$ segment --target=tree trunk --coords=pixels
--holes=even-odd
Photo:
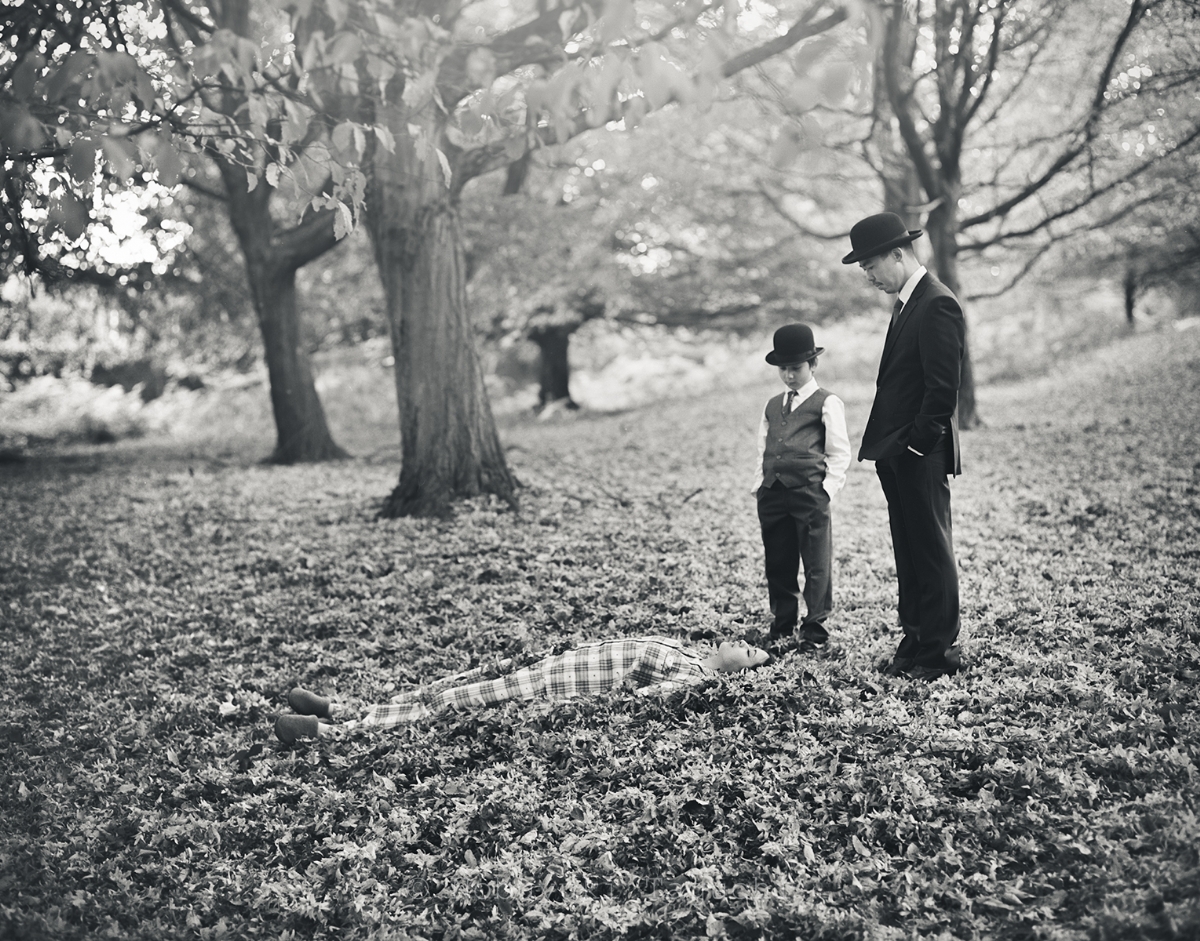
[[[894,0],[877,63],[877,75],[883,75],[883,83],[876,85],[877,99],[885,89],[889,108],[899,123],[899,134],[908,153],[908,165],[933,206],[925,225],[933,250],[933,266],[938,277],[962,300],[957,268],[958,199],[961,193],[960,161],[962,141],[952,118],[962,117],[953,109],[960,104],[953,92],[952,75],[938,72],[938,89],[941,112],[933,140],[938,160],[934,162],[925,148],[917,118],[921,113],[910,85],[915,47],[910,29],[918,25],[907,15],[907,5]],[[969,331],[965,331],[958,414],[960,428],[969,429],[980,424],[976,406],[974,371],[970,352]],[[951,29],[956,8],[951,4],[934,4],[934,25],[940,28],[939,39]],[[901,198],[906,172],[885,183],[886,198],[890,201]],[[907,207],[900,215],[912,224],[913,211]],[[943,22],[948,16],[951,26]]]
[[[300,337],[300,321],[296,301],[295,274],[300,267],[335,246],[331,213],[308,213],[306,220],[291,228],[280,230],[270,212],[274,189],[265,177],[251,190],[243,164],[215,148],[208,152],[218,168],[226,190],[228,213],[245,260],[251,295],[263,339],[277,439],[270,462],[284,464],[346,458],[348,454],[333,441]],[[245,39],[254,39],[250,0],[227,0],[209,5],[219,27]],[[240,114],[246,104],[236,96],[214,95],[205,101],[232,116]]]
[[[569,388],[570,369],[568,353],[570,337],[579,324],[561,324],[540,327],[530,331],[529,337],[540,349],[539,385],[539,407],[543,406],[566,399],[566,408],[575,409],[579,407],[571,398]]]
[[[888,98],[883,66],[873,69],[875,112],[876,116],[867,145],[867,153],[874,149],[873,162],[883,186],[883,210],[899,215],[910,229],[920,227],[919,214],[913,209],[925,202],[917,172],[905,148],[903,139],[894,128],[894,120]]]
[[[1123,281],[1124,303],[1125,314],[1128,326],[1133,326],[1135,321],[1135,307],[1138,290],[1138,277],[1135,268],[1130,264],[1126,269]]]
[[[933,251],[933,261],[937,277],[950,288],[961,301],[962,296],[958,274],[957,219],[958,186],[947,186],[942,202],[930,213],[926,224]],[[970,352],[969,329],[964,332],[964,347],[959,395],[958,416],[960,430],[978,427],[981,423],[976,406],[975,382],[972,358]],[[964,306],[964,326],[966,312]]]
[[[270,385],[270,392],[278,440],[270,461],[278,465],[346,458],[347,453],[333,441],[315,386],[308,358],[301,345],[295,286],[295,270],[288,266],[270,266],[248,259],[248,273],[262,335]]]
[[[456,212],[445,197],[419,210],[410,228],[395,228],[397,205],[387,205],[386,194],[377,193],[368,220],[379,270],[382,274],[395,361],[395,375],[401,435],[402,464],[399,482],[387,499],[380,515],[386,517],[443,515],[454,498],[493,493],[515,507],[516,482],[507,466],[486,392],[481,365],[475,351],[473,329],[466,302],[465,261]]]
[[[400,479],[379,513],[385,518],[444,515],[455,498],[494,494],[516,509],[516,482],[507,465],[488,399],[467,300],[465,252],[453,196],[431,142],[443,142],[446,121],[443,111],[432,102],[415,109],[405,105],[400,81],[385,101],[372,101],[360,116],[366,122],[390,127],[396,140],[393,151],[369,143],[367,153],[366,224],[382,281],[393,352],[402,451]]]
[[[522,156],[508,165],[503,192],[504,196],[516,195],[520,193],[526,179],[531,162],[532,151],[526,151]]]
[[[308,357],[302,347],[295,286],[295,270],[333,245],[332,226],[316,225],[317,220],[278,234],[270,210],[271,189],[264,179],[253,191],[248,190],[244,167],[217,159],[228,197],[228,213],[245,259],[251,294],[263,339],[277,439],[270,462],[284,464],[340,459],[349,456],[332,438],[315,386]],[[280,234],[292,237],[286,246],[281,243]]]

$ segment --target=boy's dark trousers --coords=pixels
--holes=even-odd
[[[756,497],[763,542],[770,607],[773,616],[772,635],[784,635],[792,633],[799,619],[799,597],[798,572],[802,561],[805,578],[803,593],[806,609],[800,632],[802,639],[823,643],[829,638],[824,623],[832,609],[832,534],[829,496],[821,483],[805,487],[787,488],[777,482],[772,488],[761,487]]]

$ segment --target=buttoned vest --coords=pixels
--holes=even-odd
[[[773,397],[767,404],[765,412],[768,425],[763,461],[764,487],[772,487],[777,481],[788,488],[795,488],[819,485],[825,478],[825,429],[822,417],[823,403],[830,393],[819,389],[785,415],[784,410],[785,392]]]

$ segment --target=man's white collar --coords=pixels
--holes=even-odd
[[[926,266],[922,265],[912,274],[898,293],[898,297],[903,304],[907,303],[920,280],[927,272]]]

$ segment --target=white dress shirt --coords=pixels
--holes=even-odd
[[[825,429],[825,464],[826,470],[823,486],[831,499],[843,488],[851,458],[850,444],[846,427],[844,403],[836,395],[829,393],[822,404],[822,419]],[[763,485],[763,464],[768,434],[768,421],[765,406],[759,424],[757,443],[758,459],[753,493]],[[815,393],[819,387],[816,379],[812,379],[796,391],[792,405],[793,410]]]
[[[906,305],[917,285],[927,272],[927,268],[922,264],[910,277],[901,288],[897,295],[900,301]]]

